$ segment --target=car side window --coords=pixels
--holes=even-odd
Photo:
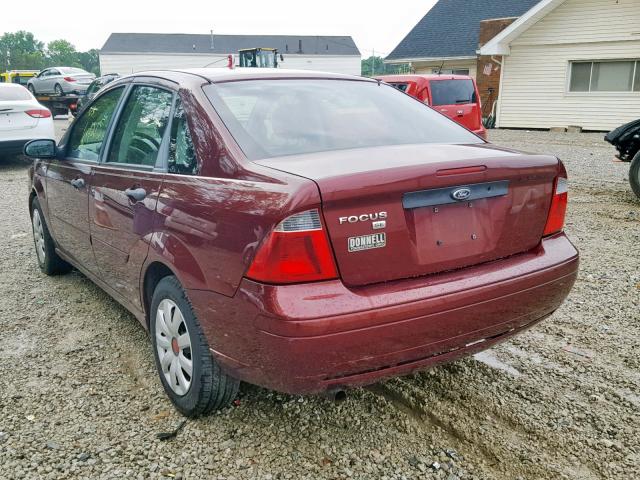
[[[67,157],[93,161],[98,161],[100,153],[107,131],[109,124],[124,89],[124,87],[119,87],[108,92],[101,96],[86,108],[81,116],[76,120],[69,138],[67,150]]]
[[[185,112],[180,101],[181,100],[177,100],[172,122],[169,147],[168,170],[169,173],[188,175],[194,175],[198,173],[198,164]]]
[[[136,85],[131,91],[114,132],[107,162],[146,166],[155,166],[162,141],[169,119],[173,97],[173,93],[162,89],[148,86]]]

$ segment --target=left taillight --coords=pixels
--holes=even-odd
[[[51,117],[51,112],[47,109],[32,109],[34,110],[29,110],[25,111],[26,114],[34,118],[47,118]]]
[[[68,82],[74,82],[78,80],[72,77],[64,77],[64,80]]]
[[[559,173],[554,182],[554,192],[544,232],[544,236],[552,235],[562,231],[564,227],[566,213],[568,201],[568,184],[567,173],[561,161],[559,164]]]
[[[277,226],[264,241],[258,250],[247,272],[247,277],[256,281],[273,284],[287,284],[328,280],[337,278],[338,274],[329,240],[323,227],[318,209],[313,209],[293,215],[280,222]]]

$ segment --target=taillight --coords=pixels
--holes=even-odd
[[[555,234],[563,230],[565,220],[565,216],[568,202],[568,183],[566,170],[560,161],[560,172],[554,183],[554,193],[544,232],[544,236]]]
[[[338,277],[331,247],[321,221],[318,209],[313,209],[296,214],[287,218],[278,225],[260,247],[247,273],[248,278],[262,282],[276,284],[284,284],[316,281],[334,279]]]
[[[47,118],[51,117],[51,112],[47,109],[32,109],[34,110],[29,110],[25,111],[26,114],[34,118]]]
[[[68,82],[75,82],[76,80],[75,78],[71,77],[64,77],[64,80]]]

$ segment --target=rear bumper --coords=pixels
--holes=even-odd
[[[192,291],[188,293],[216,358],[227,371],[241,380],[289,393],[311,393],[373,383],[384,377],[400,375],[448,361],[482,350],[536,323],[555,311],[566,298],[576,279],[578,267],[578,253],[564,234],[544,239],[534,251],[474,267],[425,277],[354,289],[347,288],[339,281],[287,286],[270,286],[244,280],[234,298],[223,297],[212,292]]]

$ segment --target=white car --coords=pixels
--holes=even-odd
[[[39,103],[29,91],[23,85],[8,83],[0,83],[0,155],[20,154],[26,142],[33,139],[55,139],[54,126],[51,112]]]

